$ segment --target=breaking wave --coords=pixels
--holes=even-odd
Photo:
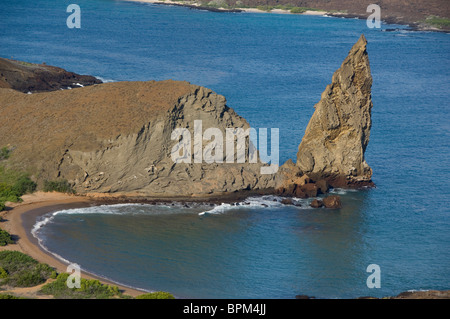
[[[200,217],[207,214],[220,214],[225,213],[229,211],[243,209],[251,209],[272,208],[286,206],[293,206],[299,208],[309,208],[309,205],[305,205],[312,199],[308,200],[297,198],[292,198],[292,205],[285,204],[281,203],[284,198],[278,196],[271,195],[267,196],[255,197],[250,197],[241,202],[233,203],[223,203],[214,207],[210,210],[199,213]]]

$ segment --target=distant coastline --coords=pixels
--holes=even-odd
[[[319,15],[321,16],[326,15],[331,13],[324,10],[306,10],[300,13],[291,12],[290,10],[283,9],[279,9],[275,8],[271,10],[263,10],[256,7],[238,7],[228,8],[217,6],[208,6],[195,1],[187,1],[159,0],[123,0],[125,1],[146,3],[162,5],[187,7],[192,9],[205,10],[215,12],[233,12],[266,13],[291,14],[315,15]]]
[[[359,14],[351,12],[347,10],[329,10],[310,8],[297,7],[293,6],[289,9],[287,5],[270,6],[269,5],[253,7],[241,6],[229,6],[225,7],[218,5],[207,5],[196,0],[191,1],[187,0],[123,0],[125,1],[145,3],[161,5],[176,6],[187,7],[187,8],[217,12],[246,13],[264,13],[287,14],[312,15],[317,16],[324,16],[340,18],[359,19],[367,19],[370,13]],[[387,15],[381,20],[385,24],[395,24],[408,26],[410,31],[428,31],[450,33],[450,20],[446,18],[441,18],[446,23],[439,27],[434,25],[427,19],[417,21],[413,18],[408,18],[403,16]],[[397,29],[388,28],[387,31],[393,31]]]

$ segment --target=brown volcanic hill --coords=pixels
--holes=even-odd
[[[13,163],[31,171],[41,185],[43,180],[67,179],[79,193],[94,192],[136,192],[148,196],[183,196],[237,191],[245,189],[266,189],[275,177],[269,175],[261,176],[260,171],[261,164],[213,163],[174,163],[170,153],[177,141],[171,139],[171,133],[176,127],[192,129],[196,120],[202,120],[203,131],[214,126],[225,132],[226,127],[249,128],[248,123],[227,106],[225,98],[207,89],[184,82],[168,81],[150,82],[123,82],[109,83],[69,90],[32,94],[25,94],[9,89],[0,89],[0,118],[9,120],[0,127],[0,144],[14,149],[10,158]],[[204,142],[203,147],[209,143]]]
[[[102,81],[92,76],[86,75],[80,75],[57,67],[44,65],[45,64],[36,64],[8,59],[0,58],[0,88],[11,88],[25,93],[30,92],[34,93],[35,92],[50,91],[71,88],[76,88],[81,86],[85,86],[102,83]]]
[[[250,145],[248,135],[244,147],[232,146],[234,157],[228,156],[227,128],[246,130],[251,126],[228,106],[225,98],[206,88],[179,81],[120,82],[99,84],[72,90],[62,90],[32,94],[25,94],[12,89],[0,88],[0,148],[7,146],[12,151],[8,164],[31,172],[40,186],[45,180],[66,179],[78,193],[118,193],[137,196],[176,197],[219,195],[246,190],[265,192],[276,192],[288,196],[311,197],[328,190],[328,185],[355,187],[371,185],[371,170],[363,159],[370,132],[371,78],[365,38],[361,36],[323,93],[300,144],[296,165],[290,160],[278,170],[265,170],[267,165],[258,161],[250,163],[248,151]],[[190,151],[188,162],[174,162],[174,147],[188,141],[189,145],[184,148],[183,155]],[[173,134],[175,129],[185,129],[190,137]],[[243,148],[246,153],[242,162],[237,162],[239,153]],[[207,137],[207,129],[216,129],[220,132]],[[205,154],[214,154],[214,161],[207,162]],[[215,144],[222,139],[222,154]],[[196,163],[195,156],[203,153],[203,159]],[[201,121],[202,127],[196,127],[196,121]],[[197,132],[201,133],[200,140],[196,139]]]
[[[347,0],[226,0],[229,4],[233,5],[237,2],[241,3],[247,6],[254,7],[264,5],[276,6],[279,5],[292,5],[300,7],[305,7],[325,10],[326,11],[343,11],[347,13],[347,16],[355,16],[363,18],[367,17],[371,14],[366,12],[368,4],[378,4],[381,9],[381,19],[389,23],[409,24],[415,26],[421,21],[425,20],[428,16],[437,16],[445,18],[450,18],[450,1],[446,0],[431,0],[427,1],[419,0],[387,0],[369,1]],[[449,31],[449,26],[442,28]]]

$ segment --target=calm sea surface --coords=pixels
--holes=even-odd
[[[450,158],[450,34],[400,31],[390,32],[367,28],[363,20],[275,14],[214,13],[183,8],[104,0],[94,1],[78,0],[81,10],[81,29],[68,29],[66,7],[74,1],[4,1],[0,6],[0,56],[32,62],[59,66],[78,73],[95,75],[107,81],[167,79],[182,80],[208,87],[227,98],[229,104],[255,128],[280,128],[280,163],[295,157],[298,145],[321,94],[352,46],[362,33],[366,35],[373,79],[373,125],[366,158],[374,172],[373,179],[378,188],[364,191],[334,191],[342,195],[343,208],[339,210],[309,209],[305,200],[302,207],[283,206],[276,197],[247,199],[249,205],[229,206],[131,205],[105,206],[59,212],[49,217],[37,232],[43,246],[63,258],[80,264],[82,268],[124,284],[147,289],[169,291],[179,297],[196,298],[292,298],[299,293],[327,298],[346,298],[369,295],[381,297],[412,289],[450,289]],[[366,267],[375,263],[381,268],[381,288],[368,289]]]

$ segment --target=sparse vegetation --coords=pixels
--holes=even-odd
[[[9,244],[13,244],[14,242],[11,236],[7,231],[3,230],[0,229],[0,246],[5,246]],[[3,268],[0,268],[0,278],[2,278],[1,276],[2,274],[1,269]]]
[[[98,280],[81,278],[80,288],[68,288],[67,285],[68,273],[62,273],[57,276],[56,280],[43,286],[40,291],[40,293],[51,295],[59,299],[107,299],[116,297],[117,298],[127,298],[119,290],[117,286],[112,286],[100,283]]]
[[[0,211],[5,210],[5,202],[9,201],[12,202],[18,202],[22,201],[21,196],[27,193],[31,193],[35,191],[37,185],[29,178],[28,174],[11,169],[8,169],[3,166],[0,166]]]
[[[46,264],[39,263],[31,257],[18,251],[0,251],[0,286],[6,285],[12,287],[33,287],[43,283],[49,279],[56,279],[45,284],[38,292],[40,294],[51,295],[58,299],[109,299],[113,298],[128,299],[133,298],[122,293],[117,286],[105,284],[95,279],[87,279],[81,278],[80,284],[80,288],[68,288],[67,283],[70,273],[65,273],[57,274],[55,270]],[[173,295],[167,292],[158,291],[160,292],[145,293],[136,297],[136,299],[175,299]],[[0,294],[0,299],[15,299],[16,297],[12,295]]]
[[[8,277],[8,272],[7,274],[6,270],[1,267],[0,268],[0,279],[4,279]]]
[[[50,192],[54,191],[63,193],[67,193],[74,194],[75,192],[71,185],[69,184],[67,180],[61,180],[51,181],[45,180],[44,182],[44,186],[43,191],[46,192]]]
[[[0,292],[0,299],[24,299],[26,298],[18,297],[8,294],[1,294]]]
[[[23,61],[17,61],[18,63],[26,66],[34,66],[35,64]]]
[[[39,292],[43,294],[52,295],[56,298],[61,299],[99,299],[122,298],[131,298],[120,291],[117,286],[114,286],[103,284],[99,281],[94,279],[85,279],[81,278],[80,288],[68,288],[66,283],[69,276],[69,273],[62,273],[57,276],[56,280],[43,286]],[[136,297],[136,299],[175,299],[173,295],[166,292],[154,292],[152,293],[146,293]]]
[[[442,29],[443,28],[450,28],[450,19],[436,16],[430,16],[426,18],[425,23],[430,25],[434,27]]]
[[[257,9],[263,11],[269,12],[273,10],[274,8],[274,6],[266,5],[259,5],[261,6],[257,6]]]
[[[11,151],[12,150],[7,147],[2,147],[0,150],[0,161],[4,160],[9,158]]]
[[[175,299],[175,297],[171,294],[167,292],[164,292],[161,291],[157,292],[147,293],[137,296],[136,299]]]
[[[18,251],[0,251],[0,267],[4,270],[2,278],[0,280],[0,285],[7,285],[15,287],[32,287],[44,283],[47,279],[52,277],[56,274],[55,270],[46,264],[39,263],[31,257]],[[4,275],[5,272],[7,276]]]
[[[303,13],[307,11],[305,8],[299,7],[294,7],[290,9],[290,12],[293,13],[298,14]]]
[[[227,0],[212,0],[206,4],[206,6],[216,8],[229,8],[229,6],[226,1]]]

